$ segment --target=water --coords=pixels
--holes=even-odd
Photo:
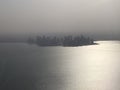
[[[23,43],[0,43],[0,90],[120,90],[120,58],[119,60],[120,52],[120,41],[98,41],[99,45],[95,45],[76,47],[40,47],[36,45],[31,45]]]

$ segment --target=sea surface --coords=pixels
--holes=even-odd
[[[92,45],[76,47],[63,47],[59,46],[53,47],[40,47],[36,45],[32,45],[25,43],[0,43],[0,90],[120,90],[120,41],[97,41],[98,45]]]

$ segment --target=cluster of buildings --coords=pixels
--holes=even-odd
[[[37,36],[35,42],[33,39],[29,39],[29,43],[32,43],[33,42],[40,46],[76,46],[89,45],[94,44],[94,43],[93,39],[92,39],[88,37],[87,38],[81,35],[82,36],[76,36],[74,37],[70,35],[69,36],[59,37],[53,36],[55,37],[41,36]]]

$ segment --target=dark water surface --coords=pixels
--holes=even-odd
[[[40,47],[36,45],[31,45],[23,43],[0,43],[0,90],[120,90],[120,41],[98,41],[99,45],[95,45],[76,47]]]

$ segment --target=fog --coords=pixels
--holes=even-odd
[[[120,39],[119,35],[120,33],[120,7],[119,5],[120,1],[118,0],[0,0],[0,36],[13,36],[23,35],[23,36],[44,33],[54,33],[52,34],[59,33],[74,33],[87,34],[97,38],[106,39]]]

